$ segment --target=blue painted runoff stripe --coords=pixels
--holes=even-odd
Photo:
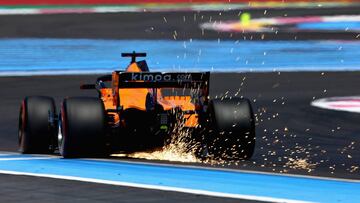
[[[339,22],[307,22],[298,24],[297,26],[299,29],[314,30],[318,30],[337,31],[342,31],[347,30],[356,31],[360,30],[360,21],[341,21]]]
[[[8,155],[9,157],[4,158],[0,155],[0,173],[19,175],[27,175],[83,181],[117,185],[191,193],[225,197],[241,198],[273,202],[324,202],[328,203],[337,202],[357,202],[360,198],[360,182],[343,180],[321,179],[281,175],[218,170],[214,169],[188,167],[184,166],[179,167],[175,166],[138,163],[120,161],[85,159],[64,159],[54,156],[38,156],[22,155]]]
[[[88,39],[0,39],[0,75],[34,75],[106,73],[116,69],[123,69],[129,64],[129,59],[122,59],[119,53],[135,51],[148,53],[147,60],[151,71],[212,71],[216,72],[289,71],[333,71],[346,70],[353,71],[360,70],[360,41],[354,41],[244,41],[192,40],[183,41],[169,40],[110,40]]]

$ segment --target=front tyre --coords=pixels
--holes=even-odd
[[[97,98],[79,97],[64,99],[60,115],[59,130],[59,147],[61,155],[65,158],[84,157],[96,157],[105,155],[106,115],[104,105],[101,99]]]
[[[208,110],[209,122],[209,137],[207,145],[210,152],[216,159],[250,159],[254,153],[255,143],[255,121],[251,105],[249,99],[233,98],[227,98],[223,99],[215,99],[210,101]]]
[[[55,103],[53,99],[49,97],[41,96],[33,96],[29,97],[26,97],[22,102],[20,109],[18,132],[19,147],[19,151],[24,154],[33,153],[51,153],[55,150],[56,132],[56,128],[50,125],[49,118],[55,115]]]

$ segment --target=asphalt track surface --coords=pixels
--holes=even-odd
[[[0,175],[1,182],[0,185],[1,190],[0,193],[2,202],[83,202],[135,202],[155,202],[164,203],[169,202],[169,200],[176,202],[207,202],[211,203],[220,202],[230,203],[239,201],[239,200],[210,197],[199,195],[192,195],[174,192],[166,192],[155,190],[122,187],[118,186],[106,185],[91,183],[87,183],[75,181],[59,180],[45,178],[7,175]],[[245,203],[251,203],[256,201],[241,201]]]
[[[229,97],[242,88],[240,93],[254,101],[254,108],[259,115],[256,152],[252,160],[228,165],[217,165],[209,167],[223,167],[259,171],[277,172],[352,179],[360,179],[359,171],[350,172],[351,166],[359,166],[360,155],[359,114],[316,109],[309,104],[315,98],[358,95],[360,87],[358,80],[360,72],[306,72],[298,73],[287,73],[214,74],[211,79],[211,97],[222,96],[228,91]],[[174,29],[178,34],[177,39],[195,38],[200,39],[239,39],[244,36],[235,34],[231,37],[226,34],[211,32],[202,35],[193,19],[196,14],[198,20],[203,15],[203,22],[208,21],[210,16],[214,19],[231,19],[240,11],[224,12],[220,17],[219,12],[141,13],[65,15],[33,16],[1,16],[0,21],[1,30],[0,37],[5,38],[30,37],[49,38],[103,38],[126,39],[173,39]],[[18,176],[1,175],[1,202],[39,202],[49,201],[56,202],[91,201],[106,202],[119,200],[133,202],[188,202],[238,202],[238,200],[213,198],[203,196],[147,190],[97,184]],[[0,151],[17,151],[17,121],[19,104],[24,96],[33,95],[45,95],[54,96],[58,105],[62,98],[68,96],[82,96],[96,95],[91,91],[81,91],[77,88],[81,82],[93,82],[97,76],[47,76],[43,77],[0,77]],[[294,35],[304,39],[354,39],[354,33],[286,33],[272,37],[272,39],[293,39]],[[335,10],[276,10],[268,11],[268,15],[298,15],[302,13],[333,15]],[[317,164],[310,169],[293,169],[287,165],[288,160],[283,157],[293,157],[297,159],[307,158],[310,163]],[[360,8],[337,9],[337,13],[358,14]],[[263,15],[264,10],[255,10],[253,16]],[[184,16],[190,21],[182,24]],[[354,141],[353,148],[348,146]],[[245,76],[244,85],[240,86]]]
[[[359,165],[360,155],[358,131],[360,131],[360,126],[357,125],[360,115],[355,113],[341,112],[320,109],[310,106],[310,102],[315,98],[358,95],[360,85],[356,82],[360,76],[360,72],[330,72],[323,75],[318,72],[307,72],[302,73],[263,73],[231,74],[214,74],[211,78],[211,97],[223,96],[226,91],[230,97],[237,92],[244,77],[247,77],[239,95],[244,96],[254,101],[253,108],[256,113],[262,112],[264,114],[258,116],[256,153],[252,161],[257,163],[247,162],[239,162],[240,166],[231,165],[227,167],[251,170],[282,172],[286,160],[279,161],[277,157],[292,157],[307,158],[309,152],[309,160],[313,163],[319,163],[311,173],[306,170],[295,170],[287,167],[289,173],[355,179],[360,179],[359,172],[350,173],[347,169],[354,165]],[[34,95],[44,95],[54,97],[59,108],[61,102],[64,97],[83,96],[96,96],[96,90],[82,90],[78,88],[81,83],[94,82],[97,76],[45,76],[23,77],[0,77],[0,83],[1,89],[0,93],[2,97],[0,105],[1,116],[0,121],[1,142],[0,147],[1,151],[10,151],[15,152],[17,148],[17,127],[19,106],[23,97]],[[355,142],[354,149],[346,149],[351,142]],[[328,167],[336,165],[334,170]],[[219,164],[214,167],[224,167]],[[345,149],[345,153],[340,152]],[[275,151],[275,155],[270,154]],[[348,158],[349,154],[353,158]]]
[[[259,116],[265,120],[257,124],[257,140],[256,153],[251,161],[240,162],[238,165],[232,164],[228,166],[218,165],[195,164],[200,166],[221,167],[258,171],[279,172],[288,169],[287,173],[353,179],[360,179],[358,171],[350,172],[351,166],[359,166],[360,154],[359,148],[360,138],[358,134],[360,128],[357,124],[360,118],[358,114],[317,109],[309,105],[314,97],[319,98],[324,97],[357,95],[360,87],[357,81],[360,76],[360,72],[335,72],[322,74],[318,72],[311,72],[307,73],[257,73],[239,74],[214,74],[211,79],[211,97],[221,96],[228,91],[230,96],[237,92],[242,80],[246,77],[241,94],[256,101],[253,105],[255,110],[267,109],[265,116]],[[58,105],[62,98],[68,96],[89,96],[97,94],[93,90],[85,91],[78,89],[79,83],[93,82],[96,76],[41,76],[37,77],[6,77],[0,78],[1,93],[0,110],[1,114],[0,123],[1,140],[0,149],[6,151],[17,151],[17,124],[18,108],[22,98],[27,95],[46,95],[54,97]],[[89,191],[86,183],[71,183],[71,185],[79,185],[79,189],[72,193],[67,192],[68,188],[61,185],[71,182],[65,181],[58,181],[44,179],[23,177],[14,177],[5,175],[0,178],[5,181],[10,180],[14,183],[12,187],[17,187],[19,191],[24,190],[28,187],[24,182],[38,185],[47,184],[39,187],[34,197],[41,199],[54,198],[60,194],[66,194],[65,202],[74,198],[86,198],[91,199],[93,192]],[[195,202],[214,201],[221,201],[225,199],[210,198],[202,196],[177,194],[162,192],[150,193],[146,190],[139,189],[138,193],[145,198],[154,198],[153,202],[176,200],[180,202],[188,198]],[[109,186],[97,185],[95,190],[102,196],[116,198],[122,193],[121,199],[133,201],[132,189],[114,186],[110,191]],[[297,157],[302,158],[309,158],[310,163],[318,163],[310,173],[307,169],[291,169],[291,167],[285,167],[287,160],[279,160],[278,157]],[[348,149],[348,145],[355,141],[354,149]],[[23,201],[28,193],[22,193]],[[57,192],[51,193],[47,192],[52,189]],[[112,193],[113,189],[120,192]],[[286,127],[289,132],[283,132]],[[2,196],[11,199],[8,195]],[[275,119],[271,117],[278,114]],[[270,155],[275,151],[276,155]],[[167,161],[156,161],[163,163]],[[341,129],[337,130],[340,125]],[[345,151],[344,155],[341,151]]]

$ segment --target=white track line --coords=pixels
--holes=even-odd
[[[310,203],[307,201],[303,201],[286,199],[267,197],[255,196],[249,195],[235,194],[209,191],[183,188],[165,186],[153,185],[134,183],[115,181],[95,179],[91,178],[86,178],[70,176],[57,175],[47,174],[42,174],[22,172],[8,171],[4,170],[0,170],[0,174],[19,175],[41,177],[57,179],[77,181],[95,183],[122,186],[149,189],[166,191],[186,193],[199,195],[203,195],[217,197],[231,198],[249,200],[261,201],[279,203]]]
[[[24,157],[8,158],[1,158],[0,156],[0,162],[3,161],[11,161],[26,160],[34,160],[49,159],[53,159],[57,157]]]
[[[1,8],[0,11],[0,15],[29,15],[40,14],[39,11],[39,9],[35,9],[29,8],[30,9],[25,8],[9,9],[5,9]]]

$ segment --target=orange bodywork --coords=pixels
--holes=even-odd
[[[147,95],[153,93],[152,89],[142,88],[121,88],[114,90],[118,92],[119,98],[113,98],[114,92],[113,88],[102,88],[100,91],[102,100],[103,100],[106,111],[107,110],[116,108],[116,99],[119,99],[119,106],[121,106],[123,110],[130,108],[134,108],[140,110],[146,111],[146,101]],[[183,111],[195,111],[195,105],[191,101],[191,96],[163,96],[161,92],[161,87],[157,91],[156,99],[158,104],[159,104],[166,110],[170,110],[175,108],[179,108]],[[196,127],[198,124],[198,114],[185,114],[185,127]],[[126,70],[126,72],[141,72],[141,70],[136,63],[131,63]],[[120,122],[120,116],[118,113],[108,112],[113,115],[115,124]],[[113,74],[113,80],[115,79]],[[143,82],[142,80],[137,82]],[[117,86],[115,83],[113,86]]]

